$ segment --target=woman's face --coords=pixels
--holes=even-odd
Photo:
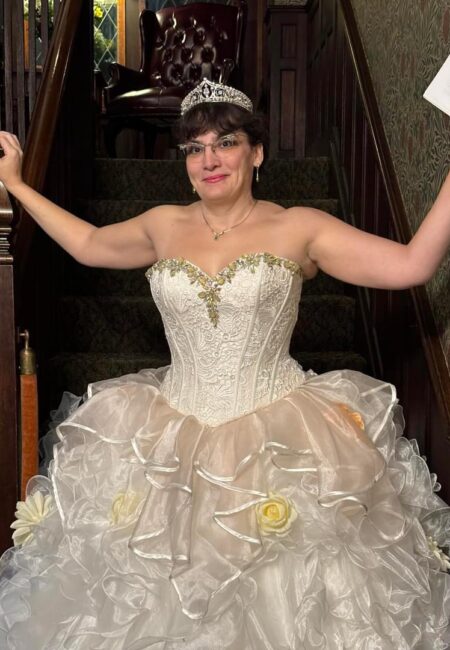
[[[218,201],[225,199],[232,200],[251,191],[254,168],[262,163],[263,157],[262,145],[251,146],[245,133],[240,131],[219,137],[217,132],[211,131],[193,138],[194,139],[184,145],[187,171],[191,182],[200,197],[205,200]]]

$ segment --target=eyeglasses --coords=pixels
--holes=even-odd
[[[241,143],[242,140],[235,134],[228,134],[219,138],[214,142],[207,144],[195,141],[190,142],[178,145],[179,150],[183,152],[186,158],[195,159],[199,159],[203,157],[207,147],[211,147],[211,151],[216,155],[223,157],[227,155],[237,148]]]

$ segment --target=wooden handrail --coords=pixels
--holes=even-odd
[[[371,132],[380,171],[391,211],[393,224],[397,238],[405,244],[411,239],[412,231],[407,216],[391,154],[378,106],[367,61],[353,10],[348,0],[339,0],[344,22],[351,58],[365,110],[366,118]],[[440,339],[436,330],[436,326],[427,295],[424,287],[413,287],[411,291],[422,340],[434,388],[438,395],[447,424],[447,430],[450,435],[450,373]]]
[[[39,191],[43,189],[60,107],[66,84],[67,76],[78,24],[84,0],[65,0],[58,11],[53,35],[43,69],[42,77],[31,121],[24,151],[23,170],[23,178],[31,186]],[[16,262],[16,277],[19,282],[19,290],[35,227],[33,220],[22,211],[19,224],[17,228],[13,249]]]

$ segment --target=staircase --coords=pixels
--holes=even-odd
[[[78,395],[83,394],[89,382],[136,371],[142,368],[157,367],[171,363],[160,317],[149,291],[148,283],[144,276],[145,269],[126,271],[95,269],[81,266],[61,251],[58,255],[60,294],[57,310],[57,333],[54,356],[41,364],[41,383],[46,378],[45,401],[52,409],[58,404],[63,391],[68,390]],[[347,368],[366,371],[366,361],[355,347],[355,302],[354,289],[319,272],[315,279],[305,283],[299,318],[292,340],[291,353],[305,369],[311,368],[320,373],[337,368]],[[101,226],[130,218],[154,206],[165,203],[188,203],[193,200],[183,161],[98,159],[95,168],[95,197],[82,207],[83,216],[92,223]],[[339,215],[338,200],[329,196],[330,165],[327,158],[311,158],[300,161],[271,160],[266,163],[258,188],[258,198],[276,201],[284,206],[309,205]]]

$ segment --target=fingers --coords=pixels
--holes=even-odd
[[[6,154],[7,153],[13,150],[18,151],[16,152],[22,153],[22,149],[20,143],[18,139],[14,134],[4,131],[0,131],[0,145]]]

